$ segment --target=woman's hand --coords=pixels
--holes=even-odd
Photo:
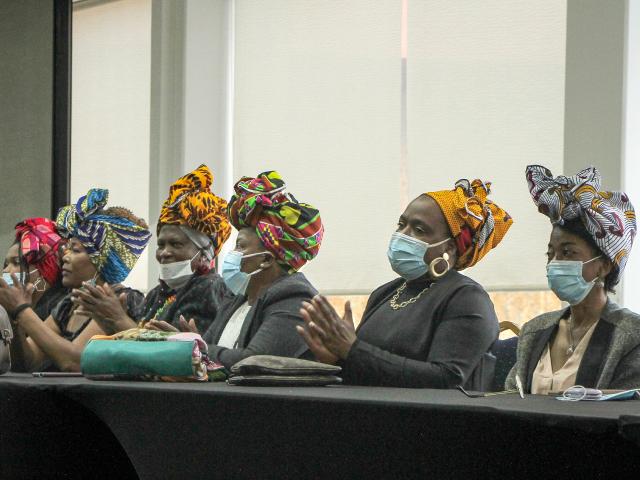
[[[15,274],[10,274],[14,285],[10,286],[0,277],[0,304],[10,313],[14,311],[19,306],[23,304],[32,304],[32,296],[34,289],[33,284],[29,283],[22,285],[18,280]]]
[[[169,323],[165,321],[152,319],[147,322],[144,327],[151,330],[165,331],[172,332],[186,332],[195,333],[199,334],[195,321],[192,317],[188,323],[184,317],[185,316],[180,315],[179,322],[179,329],[175,327]]]
[[[356,338],[355,329],[353,322],[351,306],[349,300],[345,304],[345,310],[342,319],[324,296],[318,295],[309,303],[304,301],[301,312],[307,328],[298,327],[298,330],[318,359],[329,358],[327,352],[336,358],[333,363],[339,358],[345,360]]]
[[[317,361],[327,364],[335,365],[338,361],[339,357],[335,355],[325,347],[321,339],[315,332],[309,328],[309,323],[312,321],[305,318],[306,313],[305,309],[301,309],[301,313],[305,321],[305,326],[296,326],[296,330],[303,338],[311,351],[314,355]]]
[[[179,330],[175,327],[169,323],[161,320],[151,319],[144,324],[144,328],[150,330],[162,331],[171,332],[179,332]]]
[[[121,296],[126,298],[119,298],[110,286],[106,283],[101,286],[95,286],[85,283],[82,288],[72,290],[71,300],[78,307],[76,313],[91,317],[106,332],[116,332],[132,328],[136,326],[135,321],[129,318],[123,304],[123,300],[127,300],[125,294]]]

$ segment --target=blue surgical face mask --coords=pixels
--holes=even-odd
[[[235,251],[231,251],[225,255],[223,262],[221,275],[227,287],[236,295],[242,295],[245,293],[251,278],[254,275],[262,270],[261,268],[250,273],[242,272],[241,267],[242,259],[270,253],[268,252],[261,252],[247,255],[243,255],[241,252]]]
[[[601,257],[597,256],[585,262],[578,261],[558,260],[552,260],[547,265],[547,272],[548,286],[556,295],[560,300],[568,302],[571,305],[576,305],[585,299],[595,284],[597,278],[589,282],[585,280],[582,274],[582,266]]]
[[[3,279],[9,286],[13,286],[13,280],[10,273],[2,273]],[[24,285],[27,281],[27,272],[20,274],[14,274],[18,279],[19,282]],[[37,287],[39,284],[41,279],[38,279],[34,285],[38,292]],[[28,273],[29,276],[38,271],[34,269]]]
[[[428,248],[439,246],[446,242],[451,238],[447,238],[439,242],[432,244],[427,243],[410,236],[398,232],[394,232],[391,237],[387,254],[392,270],[405,279],[409,281],[419,278],[427,273],[428,267],[424,260]]]
[[[3,276],[3,280],[10,286],[14,285],[13,284],[13,280],[12,277],[10,273],[3,273],[2,276]],[[18,274],[14,274],[18,279],[18,281],[22,284],[24,284],[26,280],[26,273],[21,274],[23,275]]]

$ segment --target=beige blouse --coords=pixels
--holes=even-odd
[[[572,354],[561,368],[553,373],[550,351],[550,344],[547,345],[533,373],[531,393],[535,394],[541,394],[545,395],[551,392],[562,392],[568,388],[575,385],[576,375],[583,357],[592,335],[598,322],[594,322],[594,324],[589,328],[576,347]]]

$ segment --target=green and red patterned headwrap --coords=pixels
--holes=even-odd
[[[322,241],[324,230],[319,211],[309,204],[299,203],[292,194],[285,193],[286,185],[277,171],[266,171],[255,178],[243,177],[234,186],[235,192],[228,203],[228,215],[234,228],[254,227],[257,234],[266,249],[274,255],[279,264],[285,267],[289,273],[295,272],[317,255]]]

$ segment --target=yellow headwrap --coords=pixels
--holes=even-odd
[[[491,183],[477,179],[470,183],[466,178],[455,183],[455,189],[425,193],[438,203],[444,215],[457,246],[458,252],[458,257],[455,267],[459,270],[473,266],[502,240],[513,221],[509,214],[487,198],[490,191]]]
[[[209,168],[203,164],[193,171],[180,178],[170,187],[169,196],[162,207],[158,224],[158,232],[163,224],[174,225],[185,225],[205,235],[211,239],[215,256],[230,235],[231,229],[226,212],[227,202],[214,194],[210,189],[213,182],[213,176]]]

